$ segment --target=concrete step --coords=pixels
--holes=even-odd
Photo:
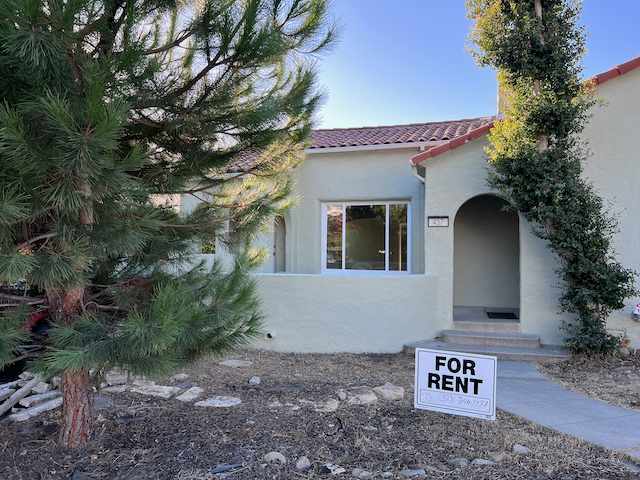
[[[453,326],[455,330],[461,330],[485,332],[501,332],[520,333],[520,324],[519,320],[505,320],[497,319],[483,320],[479,319],[475,320],[470,319],[460,320],[453,320]]]
[[[510,347],[521,348],[539,348],[540,344],[540,340],[539,336],[535,335],[519,333],[491,332],[483,332],[467,330],[444,330],[442,336],[442,341],[445,343],[469,345]]]
[[[445,343],[440,339],[434,339],[415,342],[404,344],[404,353],[411,355],[415,355],[415,348],[422,348],[452,352],[461,352],[495,356],[500,360],[518,361],[540,363],[561,361],[566,359],[571,356],[570,352],[562,349],[560,345],[542,345],[538,348],[520,348],[493,346],[485,346],[454,344]]]

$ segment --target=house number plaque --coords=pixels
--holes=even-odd
[[[447,216],[429,216],[428,219],[428,226],[431,227],[449,227],[449,217]]]

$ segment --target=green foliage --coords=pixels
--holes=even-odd
[[[262,317],[254,282],[249,274],[259,257],[239,254],[235,267],[226,273],[217,265],[207,272],[190,257],[202,239],[245,246],[291,205],[291,169],[299,164],[322,96],[316,84],[315,62],[334,42],[337,30],[329,18],[329,0],[244,0],[187,2],[168,0],[3,0],[0,4],[0,198],[0,282],[26,281],[30,289],[22,304],[16,296],[0,293],[0,365],[12,358],[27,339],[21,323],[36,308],[47,310],[51,333],[35,368],[50,374],[62,372],[104,371],[117,366],[139,374],[160,375],[205,353],[221,354],[254,338]],[[179,213],[175,201],[180,198],[200,201],[193,211]]]
[[[616,220],[608,214],[594,188],[581,177],[582,164],[588,155],[575,140],[588,120],[588,110],[596,104],[590,86],[580,80],[581,60],[584,54],[584,28],[577,24],[581,3],[565,0],[539,0],[541,11],[536,13],[535,3],[513,0],[468,0],[467,5],[469,17],[475,21],[469,42],[477,48],[471,52],[481,66],[491,66],[497,69],[502,98],[501,111],[505,116],[495,126],[490,135],[488,184],[510,202],[512,208],[537,227],[533,230],[560,259],[561,267],[558,271],[562,290],[560,304],[561,310],[574,314],[580,322],[578,326],[564,324],[562,328],[570,334],[565,344],[574,352],[585,351],[612,353],[618,345],[617,339],[606,332],[606,319],[611,312],[624,306],[624,299],[636,294],[633,271],[625,268],[613,258],[611,239],[617,228]]]

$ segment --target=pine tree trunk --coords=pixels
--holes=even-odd
[[[79,372],[63,372],[61,376],[62,402],[63,412],[60,430],[59,444],[64,448],[73,449],[82,445],[87,442],[91,434],[92,424],[92,410],[88,370],[84,368]],[[59,324],[72,326],[80,322],[82,307],[82,298],[84,294],[84,289],[80,284],[65,291],[49,291],[47,295],[49,304],[53,314]]]
[[[89,375],[85,369],[78,373],[72,373],[68,372],[63,375],[62,380],[63,414],[59,441],[60,445],[66,448],[71,449],[77,448],[87,442],[91,436],[92,422],[92,404],[89,387]]]

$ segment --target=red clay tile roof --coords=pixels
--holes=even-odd
[[[640,66],[640,56],[639,56],[631,60],[620,65],[614,67],[608,71],[594,76],[589,81],[595,85],[598,85],[618,76],[626,73]]]
[[[333,129],[315,130],[312,135],[313,142],[310,149],[317,149],[364,146],[400,144],[423,142],[431,142],[452,140],[480,127],[488,125],[495,117],[482,117],[480,118],[451,121],[391,126]]]

